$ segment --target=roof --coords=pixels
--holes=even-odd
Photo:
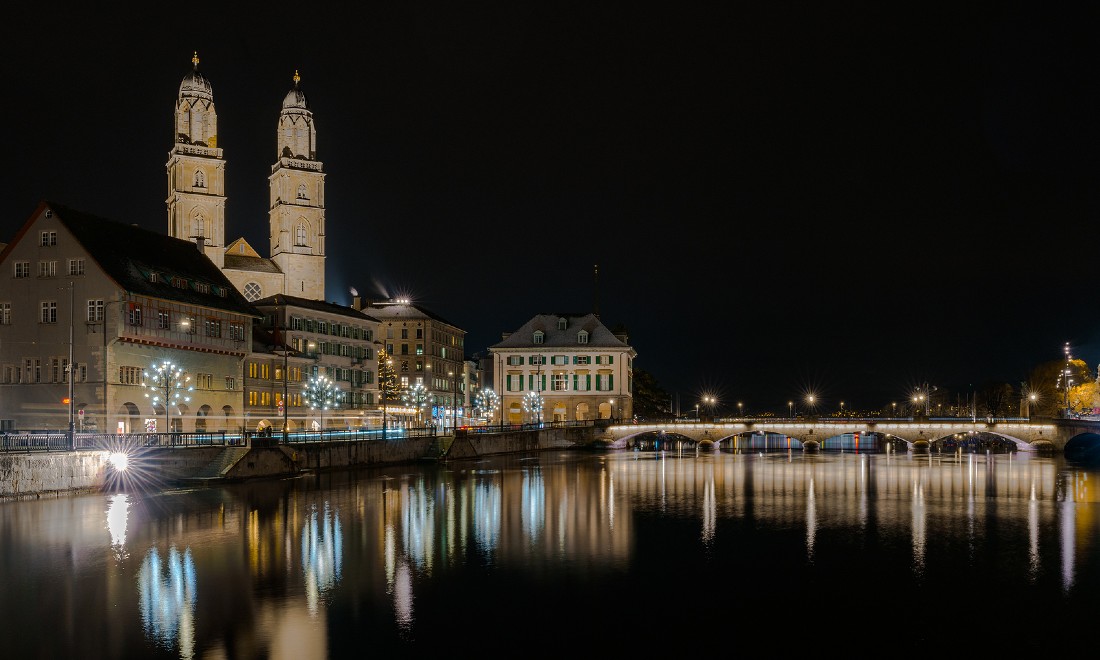
[[[242,271],[260,272],[281,273],[281,269],[270,259],[257,256],[253,256],[231,253],[227,251],[224,256],[224,264],[226,269]]]
[[[254,301],[255,306],[263,308],[279,306],[302,308],[336,315],[340,315],[366,321],[379,322],[379,320],[354,308],[336,303],[303,298],[281,294],[277,294]]]
[[[389,320],[427,318],[458,328],[455,324],[422,307],[407,302],[392,303],[383,301],[381,302],[368,303],[364,309],[369,310],[370,314],[381,320]]]
[[[212,261],[200,252],[195,243],[171,237],[136,226],[115,222],[48,201],[43,201],[32,217],[32,222],[44,208],[49,208],[61,224],[66,227],[108,276],[129,293],[163,299],[261,318],[262,313],[250,304]],[[189,286],[182,288],[173,285],[173,277],[184,278]],[[200,291],[194,284],[208,284],[209,292]],[[158,273],[157,281],[152,281],[150,274]]]
[[[602,348],[634,350],[608,329],[594,313],[580,314],[538,314],[497,344],[489,346],[489,350],[514,348],[521,349],[534,347],[545,348],[559,347],[568,348]],[[589,332],[588,343],[579,345],[576,334],[582,330]],[[533,340],[534,333],[540,330],[545,334],[542,344],[535,344]],[[561,318],[566,318],[566,326],[564,330],[558,330],[558,323]]]

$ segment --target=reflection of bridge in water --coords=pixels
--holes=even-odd
[[[907,449],[956,444],[962,445],[977,438],[998,438],[1011,443],[1020,451],[1064,451],[1082,446],[1100,447],[1100,419],[997,419],[978,421],[967,418],[918,418],[895,419],[869,418],[787,419],[747,419],[716,423],[688,422],[613,425],[607,428],[602,439],[613,447],[625,448],[636,443],[678,442],[700,447],[735,450],[744,449],[847,449],[875,451],[904,442]]]

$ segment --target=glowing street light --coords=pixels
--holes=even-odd
[[[144,370],[143,374],[146,380],[146,388],[151,391],[145,393],[145,397],[150,398],[155,410],[158,405],[163,405],[165,410],[165,432],[172,432],[170,421],[171,406],[178,406],[180,402],[190,402],[190,396],[183,393],[193,391],[194,387],[186,384],[190,381],[190,376],[185,376],[182,368],[166,360],[158,365],[154,365],[148,370]]]
[[[324,411],[337,408],[340,388],[323,373],[311,378],[306,387],[305,396],[307,404],[311,410],[319,410],[320,418],[320,430],[324,431]]]
[[[789,412],[789,418],[793,419],[793,401],[788,400]]]

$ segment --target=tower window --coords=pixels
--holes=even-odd
[[[298,185],[297,194],[297,199],[308,200],[307,191],[305,184]]]
[[[200,170],[195,172],[194,187],[199,188],[205,188],[205,177],[204,173]]]
[[[304,223],[299,223],[296,228],[296,245],[300,246],[304,246],[308,245],[307,240],[306,228]]]

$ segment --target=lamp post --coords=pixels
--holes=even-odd
[[[789,399],[788,403],[789,409],[789,419],[793,419],[793,401]]]
[[[1030,422],[1031,418],[1031,408],[1033,404],[1037,401],[1037,393],[1030,393],[1028,397],[1027,412],[1027,418]]]
[[[896,402],[892,402],[892,410],[893,410],[892,415],[895,419],[896,417],[897,404]]]
[[[700,407],[698,403],[695,404],[696,414],[696,420],[697,424],[700,420],[699,415],[699,409]]]
[[[74,289],[73,282],[70,281],[68,287],[69,292],[70,312],[68,339],[69,346],[68,357],[68,363],[66,368],[68,379],[68,435],[69,449],[75,449],[75,420],[74,416],[75,406],[75,396],[74,387],[75,383],[73,366],[74,356]]]
[[[815,410],[814,406],[815,402],[815,395],[811,394],[807,396],[807,401],[810,411],[811,416],[813,415]]]
[[[448,374],[453,380],[454,390],[454,397],[452,401],[452,434],[456,434],[457,424],[457,397],[458,395],[457,378],[454,372],[449,371]]]
[[[738,402],[739,417],[743,417],[743,404],[742,402]]]
[[[286,325],[283,313],[285,310],[285,300],[282,310],[280,309],[278,293],[275,297],[276,309],[276,321],[281,327],[282,331],[279,337],[279,344],[283,354],[283,363],[282,378],[283,382],[282,409],[283,416],[282,433],[282,441],[284,445],[288,444],[288,410],[289,406],[288,391],[288,382],[289,378],[288,363],[288,359],[289,347],[286,341]]]
[[[1068,417],[1070,408],[1069,399],[1069,389],[1071,381],[1070,376],[1070,367],[1071,359],[1069,342],[1064,343],[1065,366],[1062,378],[1062,382],[1064,395],[1064,399],[1063,416]]]

